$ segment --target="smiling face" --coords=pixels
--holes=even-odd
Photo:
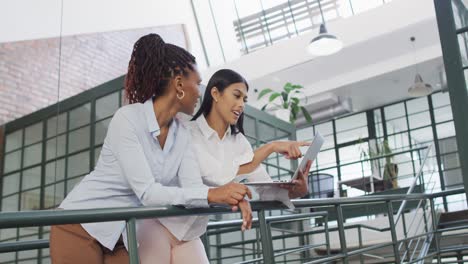
[[[184,96],[182,99],[178,100],[180,104],[180,111],[191,116],[194,112],[195,108],[200,96],[199,86],[201,82],[201,78],[198,71],[195,67],[194,70],[189,72],[186,76],[178,76],[175,81],[176,81],[177,91],[179,95],[183,95],[180,91],[184,91]]]
[[[213,110],[217,112],[224,122],[231,125],[235,125],[238,121],[240,116],[243,112],[247,101],[247,87],[244,83],[241,82],[232,84],[227,87],[220,93],[216,87],[212,87],[211,93],[213,97]]]

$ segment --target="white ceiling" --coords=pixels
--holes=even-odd
[[[313,97],[322,97],[326,94],[331,94],[343,98],[351,98],[354,111],[359,111],[379,106],[404,99],[409,98],[407,91],[409,87],[414,81],[416,70],[421,74],[424,80],[432,85],[434,89],[440,89],[440,72],[444,70],[441,55],[440,42],[435,18],[430,18],[392,32],[348,46],[338,53],[327,57],[315,58],[250,81],[251,88],[249,101],[252,106],[261,107],[266,101],[256,102],[257,95],[254,90],[260,90],[267,87],[279,91],[284,83],[289,82],[300,84],[305,87],[305,91],[311,102],[316,102]],[[409,39],[412,35],[417,39],[413,44]],[[355,34],[360,34],[358,29]],[[364,24],[361,30],[365,30]]]
[[[411,66],[377,76],[361,81],[340,87],[332,91],[333,94],[342,98],[351,98],[353,109],[356,112],[380,106],[409,98],[408,89],[414,82],[416,70],[416,66]],[[443,66],[442,58],[439,57],[419,64],[417,68],[423,79],[426,83],[431,84],[434,90],[440,90],[443,85],[441,79],[441,71],[444,71]]]

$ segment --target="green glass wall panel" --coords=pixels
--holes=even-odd
[[[61,134],[65,132],[67,127],[67,113],[63,113],[57,116],[53,116],[47,120],[47,137],[49,138],[56,135]]]
[[[28,189],[40,187],[41,183],[41,166],[37,166],[23,171],[22,174],[22,178],[21,182],[22,182],[21,186],[21,190],[26,190]]]
[[[21,162],[22,150],[19,150],[8,153],[6,153],[4,157],[4,167],[3,171],[5,174],[20,169],[21,165]]]
[[[96,100],[96,120],[99,120],[112,116],[119,107],[119,99],[120,93],[118,92],[114,92],[113,94],[107,95]]]
[[[90,123],[91,117],[91,103],[87,103],[74,109],[69,112],[69,119],[70,117],[69,125],[69,129],[72,129],[77,128]]]
[[[20,173],[15,173],[3,177],[2,194],[4,196],[19,192],[20,182]]]
[[[16,149],[20,148],[22,145],[23,133],[23,129],[20,129],[20,130],[13,132],[9,133],[6,137],[5,152],[9,152]]]
[[[90,126],[87,126],[80,128],[69,133],[68,138],[68,153],[72,153],[91,147],[89,146],[90,138]]]
[[[37,142],[42,140],[43,134],[43,122],[39,122],[39,123],[26,127],[24,131],[25,131],[24,141],[24,145],[29,145]]]

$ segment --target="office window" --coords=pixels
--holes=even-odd
[[[75,130],[69,133],[68,140],[68,153],[73,153],[90,147],[90,126],[85,126],[85,127]]]
[[[70,111],[69,114],[70,121],[69,122],[69,129],[71,130],[75,128],[77,128],[90,123],[91,111],[91,105],[92,104],[88,103],[74,109]]]
[[[96,100],[96,120],[100,120],[111,116],[116,112],[119,107],[119,96],[120,96],[119,92],[115,92],[113,93],[108,95],[100,98]]]
[[[6,135],[6,139],[5,152],[9,152],[13,150],[15,150],[21,147],[22,145],[23,130],[22,129],[18,130],[18,131],[10,133]]]
[[[63,158],[52,162],[50,162],[46,164],[45,175],[45,184],[49,184],[55,182],[65,179],[65,158]]]
[[[65,155],[66,151],[66,135],[60,135],[62,136],[55,137],[48,140],[47,139],[46,146],[46,160],[50,160]]]
[[[108,118],[103,120],[95,123],[95,145],[99,145],[104,143],[104,140],[107,133],[107,130],[109,126],[111,119],[112,118]]]
[[[355,140],[362,138],[368,137],[367,118],[365,113],[359,113],[361,114],[352,115],[347,117],[341,118],[336,120],[336,130],[337,142],[338,144]]]
[[[22,173],[22,179],[21,190],[25,190],[38,187],[41,185],[41,166],[38,166],[33,168],[25,170]]]
[[[41,140],[42,140],[43,134],[43,124],[44,123],[40,122],[33,125],[29,126],[25,128],[24,145],[26,146],[37,142]]]
[[[86,174],[89,172],[89,151],[85,151],[74,155],[69,156],[67,159],[68,160],[67,173],[68,178],[81,175]]]
[[[38,143],[33,145],[32,145],[25,148],[24,150],[23,167],[28,167],[32,165],[35,165],[41,162],[42,158],[42,143]]]
[[[55,116],[52,117],[47,120],[47,137],[49,138],[65,132],[67,127],[67,113],[62,113],[61,115]]]
[[[18,151],[11,152],[5,155],[4,160],[4,173],[7,173],[15,171],[21,168],[21,160],[22,150],[16,150]]]

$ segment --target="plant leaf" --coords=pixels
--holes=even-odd
[[[291,111],[297,113],[295,114],[299,113],[300,107],[298,105],[294,104],[292,105],[291,106]]]
[[[308,123],[311,123],[312,122],[312,118],[305,108],[306,107],[301,106],[301,109],[304,116]]]
[[[269,98],[269,102],[273,102],[276,98],[280,96],[281,94],[277,92],[276,92],[272,94],[271,94]]]
[[[294,97],[292,98],[291,99],[292,103],[295,105],[299,105],[299,99]]]
[[[265,110],[268,105],[269,104],[265,104],[261,109],[261,111],[265,111]]]
[[[265,95],[273,91],[272,89],[268,88],[264,89],[259,93],[257,100],[258,99],[259,99]]]
[[[283,102],[287,102],[288,100],[288,93],[287,93],[283,91],[282,93],[281,91],[281,97],[282,95]]]
[[[289,82],[285,84],[283,88],[285,90],[292,90],[292,84]]]

